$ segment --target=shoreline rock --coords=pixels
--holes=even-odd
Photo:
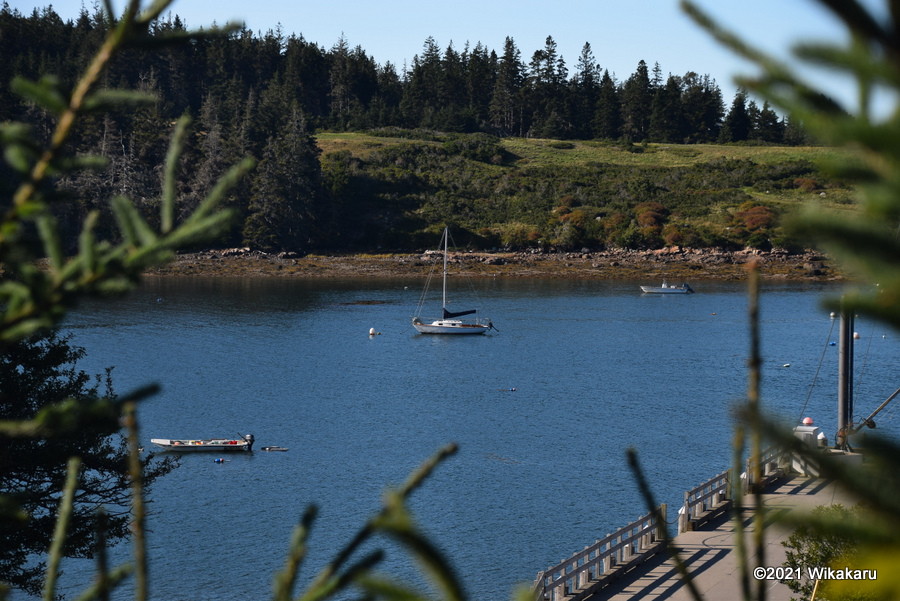
[[[810,251],[793,255],[783,250],[761,251],[750,249],[731,251],[669,247],[650,251],[618,249],[575,252],[452,252],[448,260],[454,270],[464,269],[467,275],[479,277],[615,279],[665,278],[671,281],[712,279],[727,280],[744,279],[749,262],[756,261],[762,278],[798,281],[832,281],[846,279],[822,253]],[[168,276],[344,278],[367,277],[391,278],[424,275],[441,260],[441,254],[434,251],[411,254],[301,255],[297,253],[267,253],[246,248],[180,253],[169,265],[149,271],[147,275]]]

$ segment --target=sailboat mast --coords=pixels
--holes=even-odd
[[[448,254],[448,228],[445,227],[444,236],[444,247],[443,270],[442,306],[442,310],[446,308],[447,300],[446,302],[447,294],[447,276]]]

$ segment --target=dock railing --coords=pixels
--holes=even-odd
[[[746,461],[746,477],[745,481],[744,492],[748,493],[758,489],[762,490],[769,486],[772,482],[790,472],[792,468],[791,461],[791,456],[778,446],[772,446],[762,451],[760,458],[760,482],[752,482],[752,463],[750,457]]]
[[[730,471],[725,471],[715,476],[711,479],[684,493],[684,503],[679,513],[678,532],[680,533],[694,530],[714,517],[719,515],[730,506]]]
[[[558,564],[538,573],[533,586],[533,593],[535,601],[579,601],[597,592],[616,578],[665,549],[666,504],[659,506],[660,523],[653,514],[649,514],[586,547]],[[729,509],[732,503],[731,471],[724,471],[684,494],[684,504],[679,512],[678,533],[697,529]],[[746,470],[741,476],[741,492],[745,494],[757,487],[764,488],[792,469],[791,457],[782,450],[774,446],[763,451],[760,458],[761,476],[759,482],[752,482],[749,459]]]
[[[639,564],[665,549],[663,532],[666,527],[666,504],[659,506],[660,523],[654,514],[647,514],[634,522],[599,540],[555,566],[538,573],[533,588],[534,599],[538,601],[576,601],[592,594],[632,567]]]

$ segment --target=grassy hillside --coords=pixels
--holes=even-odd
[[[506,150],[519,157],[514,163],[519,165],[539,161],[549,165],[577,165],[586,166],[592,163],[605,163],[637,166],[682,167],[723,158],[746,159],[766,164],[796,160],[829,160],[840,159],[848,155],[846,150],[824,147],[709,145],[700,144],[694,145],[651,144],[636,146],[631,151],[621,145],[595,141],[565,141],[542,139],[506,138],[498,141]],[[443,143],[439,139],[427,140],[360,133],[349,133],[319,132],[316,137],[323,154],[343,150],[347,150],[363,158],[375,150],[386,146],[405,145],[424,143],[439,146]]]
[[[820,165],[851,159],[848,153],[833,148],[654,144],[636,145],[538,139],[499,139],[481,134],[466,135],[389,131],[382,135],[355,133],[318,133],[325,181],[349,230],[358,232],[343,239],[344,246],[419,247],[431,244],[434,231],[447,223],[460,231],[464,243],[474,247],[579,249],[583,248],[655,248],[675,244],[698,247],[798,247],[783,226],[786,216],[810,202],[829,210],[855,210],[853,189],[829,177]]]

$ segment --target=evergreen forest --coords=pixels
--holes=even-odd
[[[717,83],[706,74],[664,75],[659,63],[638,62],[634,72],[622,81],[601,67],[587,42],[570,71],[551,36],[527,61],[511,37],[498,52],[479,44],[441,49],[431,36],[402,72],[340,39],[327,49],[300,36],[271,30],[263,35],[239,28],[225,32],[213,30],[187,44],[169,48],[132,47],[118,57],[104,77],[108,90],[137,89],[156,101],[82,120],[72,143],[80,157],[102,157],[103,165],[63,177],[57,182],[70,196],[68,223],[79,223],[91,211],[98,211],[100,233],[113,231],[109,200],[118,195],[133,197],[144,215],[157,214],[167,142],[179,117],[191,116],[193,125],[182,161],[177,213],[190,215],[228,166],[250,156],[257,167],[230,194],[228,203],[239,217],[217,243],[223,247],[244,246],[271,252],[410,250],[433,246],[436,231],[448,223],[462,231],[454,237],[472,248],[548,249],[657,248],[662,246],[792,248],[780,224],[790,202],[814,195],[849,206],[851,192],[819,171],[811,160],[817,153],[800,126],[739,91],[727,106]],[[18,93],[40,79],[58,89],[60,103],[109,30],[102,11],[82,9],[78,19],[65,21],[49,7],[24,15],[3,2],[0,19],[0,121],[28,122],[37,138],[49,139],[53,117]],[[150,38],[188,33],[177,15],[151,25]],[[8,198],[19,180],[13,164],[0,165],[0,198]],[[746,152],[772,146],[795,149],[789,153]],[[66,237],[73,249],[78,237],[73,229]],[[735,151],[708,152],[713,144]]]

